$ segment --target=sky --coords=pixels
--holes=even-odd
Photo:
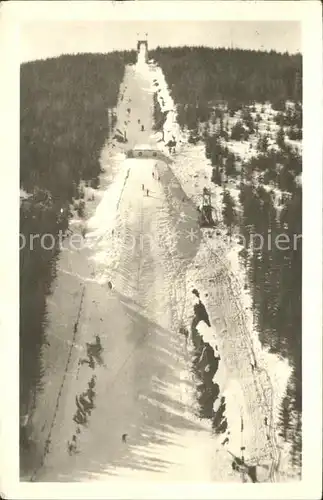
[[[292,53],[301,52],[301,23],[294,21],[149,21],[53,21],[27,21],[20,25],[20,58],[21,62],[56,56],[64,53],[93,52],[105,53],[115,50],[132,49],[136,48],[137,33],[141,37],[148,32],[148,41],[150,49],[158,46],[202,45],[212,47],[231,47],[256,50],[273,50]]]

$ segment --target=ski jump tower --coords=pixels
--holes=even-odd
[[[139,37],[139,33],[137,33],[137,58],[138,62],[143,62],[148,63],[148,33],[145,33],[145,37]]]
[[[203,189],[202,199],[202,203],[200,211],[200,223],[201,227],[212,227],[216,224],[215,223],[212,217],[212,208],[213,208],[211,204],[211,191],[205,187]]]

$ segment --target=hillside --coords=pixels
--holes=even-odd
[[[189,113],[192,106],[197,108],[197,119],[204,122],[211,106],[219,101],[227,102],[232,113],[237,110],[243,105],[258,102],[271,101],[275,109],[280,109],[286,100],[301,101],[301,55],[280,54],[273,52],[262,52],[246,50],[228,49],[213,49],[205,47],[195,47],[163,48],[159,47],[150,52],[151,56],[162,68],[173,97],[177,105],[180,122],[184,123],[184,117]]]
[[[21,66],[20,83],[21,90],[20,143],[20,232],[26,244],[20,251],[20,398],[24,411],[31,405],[35,387],[41,372],[39,354],[44,342],[44,326],[46,322],[45,300],[56,272],[55,264],[58,252],[58,233],[67,229],[71,212],[75,209],[81,217],[84,209],[84,193],[80,186],[80,181],[85,181],[95,189],[98,185],[98,176],[100,172],[99,155],[106,140],[110,134],[115,122],[114,110],[126,64],[134,61],[134,52],[120,52],[106,55],[92,54],[67,55],[47,60],[26,63]],[[31,235],[40,235],[29,244]],[[45,237],[42,246],[40,242],[41,235]]]
[[[158,48],[150,54],[164,73],[170,94],[175,104],[182,135],[186,137],[191,149],[179,145],[178,155],[186,161],[187,172],[181,171],[184,183],[189,171],[194,185],[188,189],[195,192],[211,181],[215,208],[214,217],[221,240],[228,254],[238,251],[239,268],[245,277],[245,289],[251,297],[254,327],[264,348],[285,358],[293,369],[280,410],[280,432],[284,441],[291,444],[291,458],[294,465],[301,465],[301,412],[302,406],[301,343],[302,197],[301,179],[302,169],[302,152],[301,55],[294,55],[236,50],[182,47],[178,48]],[[208,163],[208,171],[199,167],[203,154]],[[155,105],[155,117],[160,116],[160,109]],[[208,237],[217,238],[211,231]]]

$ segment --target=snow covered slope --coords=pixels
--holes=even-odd
[[[164,126],[165,144],[169,138],[175,137],[178,143],[171,167],[187,196],[196,206],[200,205],[203,188],[206,187],[212,191],[212,202],[217,223],[216,230],[204,229],[199,250],[186,275],[187,287],[198,289],[209,314],[212,325],[210,329],[203,321],[198,328],[205,342],[211,343],[215,350],[219,350],[222,361],[220,372],[213,378],[218,381],[226,399],[226,414],[228,422],[228,448],[239,456],[242,438],[244,442],[246,458],[253,463],[262,463],[269,468],[271,480],[285,481],[298,474],[289,465],[288,446],[279,439],[278,432],[278,411],[286,390],[291,371],[287,361],[276,355],[271,354],[261,346],[254,324],[250,296],[245,286],[246,276],[238,255],[242,247],[234,238],[228,239],[227,230],[222,223],[222,188],[213,184],[210,179],[211,167],[210,160],[206,159],[204,146],[200,143],[193,145],[187,143],[187,134],[181,131],[176,121],[176,108],[160,68],[155,68],[153,86],[158,89],[158,101],[163,112],[167,112],[167,118]],[[256,154],[255,144],[251,148],[249,142],[228,141],[229,150],[238,154],[242,162]],[[268,126],[271,127],[271,134],[276,134],[277,128],[271,120],[275,112],[267,105],[262,116],[262,132],[268,133]],[[186,320],[189,326],[192,316],[192,312],[195,299],[193,295],[191,302],[187,301]],[[229,187],[231,195],[237,200],[238,191],[233,185]],[[238,119],[239,115],[229,121],[230,129]],[[238,414],[244,422],[244,429],[242,434]],[[256,106],[255,113],[261,112],[260,106]],[[294,146],[300,148],[300,142]]]

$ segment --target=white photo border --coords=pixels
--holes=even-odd
[[[0,465],[0,492],[4,498],[22,499],[91,498],[235,498],[240,499],[277,498],[292,499],[319,498],[321,491],[322,457],[322,249],[322,14],[320,1],[268,1],[248,2],[182,1],[98,2],[94,1],[50,2],[9,2],[0,4],[0,56],[1,78],[0,109],[0,138],[2,194],[0,198],[3,229],[0,265],[1,286],[0,291],[1,366]],[[18,246],[19,218],[19,28],[24,21],[59,20],[165,20],[247,20],[298,21],[302,23],[304,140],[303,165],[303,475],[301,482],[281,484],[227,484],[124,482],[113,480],[103,483],[19,483],[19,410],[18,405],[19,397],[19,251]]]

